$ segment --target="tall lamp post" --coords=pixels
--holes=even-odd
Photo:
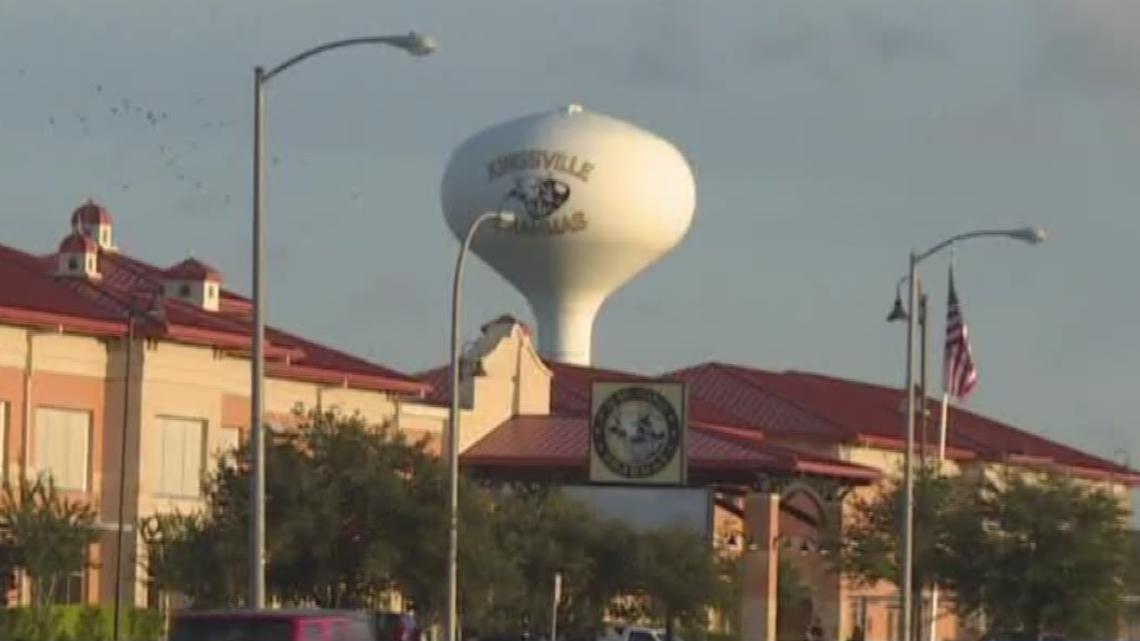
[[[911,312],[907,317],[906,377],[905,381],[906,397],[905,429],[906,445],[904,460],[905,511],[902,535],[904,553],[901,582],[902,593],[901,641],[912,641],[914,543],[913,539],[914,517],[914,492],[913,463],[916,402],[914,384],[915,375],[914,346],[916,339],[917,314]],[[981,230],[960,234],[947,239],[922,252],[910,251],[908,266],[908,310],[915,311],[919,292],[918,266],[921,262],[957,242],[986,237],[1003,237],[1022,241],[1031,244],[1038,244],[1046,239],[1046,231],[1037,226],[1011,229]]]
[[[465,257],[476,233],[481,225],[492,221],[504,226],[513,225],[516,219],[515,213],[508,211],[488,211],[477,216],[468,229],[458,253],[452,284],[450,358],[450,401],[448,429],[448,495],[449,533],[447,567],[447,602],[445,614],[445,632],[444,641],[456,641],[458,616],[458,497],[459,423],[460,419],[459,402],[459,365],[460,357],[459,324],[461,304],[461,285]]]
[[[263,272],[264,241],[262,196],[264,181],[264,89],[269,80],[291,67],[313,56],[331,50],[355,45],[376,44],[395,47],[416,56],[425,56],[435,51],[437,45],[433,38],[412,32],[408,34],[360,37],[329,42],[307,50],[266,71],[262,66],[254,68],[254,139],[253,162],[252,263],[253,316],[254,328],[251,370],[251,400],[250,407],[251,451],[249,590],[248,607],[257,609],[265,607],[265,485],[263,420],[265,306]]]

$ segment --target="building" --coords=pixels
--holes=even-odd
[[[829,639],[847,638],[858,624],[870,639],[895,639],[899,614],[896,591],[889,585],[861,586],[832,572],[820,544],[840,529],[855,500],[880,491],[875,482],[901,470],[904,446],[901,427],[905,396],[902,390],[814,373],[776,372],[710,361],[653,377],[687,382],[690,408],[690,483],[712,487],[716,497],[714,537],[717,546],[744,555],[748,569],[743,639],[801,638],[807,626],[818,617]],[[645,375],[543,361],[533,349],[527,327],[507,317],[488,324],[465,355],[460,397],[463,406],[461,462],[471,473],[508,480],[539,479],[563,483],[581,483],[587,480],[590,384],[595,380],[639,380]],[[958,408],[950,408],[947,461],[951,473],[992,473],[1002,469],[1058,471],[1103,486],[1127,504],[1129,488],[1138,484],[1140,476],[1132,470],[990,418]],[[807,602],[775,619],[776,555],[790,556],[811,595]],[[942,599],[938,620],[938,639],[975,638],[968,629],[959,629],[950,599]],[[432,389],[424,401],[442,406],[448,401],[447,368],[441,367],[422,374]],[[929,399],[930,416],[937,416],[937,402]]]
[[[69,583],[68,601],[110,602],[116,586],[114,567],[122,567],[121,585],[134,603],[147,604],[144,551],[133,531],[140,519],[167,510],[189,511],[200,505],[200,482],[216,454],[239,444],[249,426],[250,301],[225,288],[222,274],[192,257],[164,268],[148,265],[113,246],[113,220],[107,209],[89,202],[76,209],[56,252],[38,256],[0,245],[0,459],[5,480],[47,471],[68,494],[97,506],[103,534],[90,551],[91,569]],[[778,555],[789,554],[812,593],[803,606],[780,617],[783,635],[800,635],[809,621],[819,617],[828,638],[844,638],[860,623],[870,639],[890,639],[895,628],[894,592],[887,586],[860,587],[831,572],[819,544],[842,524],[853,498],[877,491],[876,483],[901,465],[901,390],[812,373],[768,371],[724,363],[708,363],[647,376],[685,381],[689,392],[690,482],[715,491],[714,538],[718,547],[748,560],[745,638],[771,638],[776,632],[775,592]],[[486,324],[464,355],[461,380],[461,463],[470,473],[495,478],[571,483],[587,479],[589,393],[594,380],[642,380],[648,375],[548,361],[535,350],[529,328],[508,316]],[[296,409],[339,407],[439,443],[446,426],[448,390],[446,367],[412,377],[273,327],[267,331],[267,423],[287,429]],[[948,455],[954,469],[982,471],[1006,466],[1058,469],[1110,488],[1125,500],[1127,488],[1140,480],[1131,470],[977,414],[953,409]],[[123,564],[115,556],[122,490],[121,522],[129,528]],[[953,616],[941,616],[939,638],[962,638]]]
[[[133,258],[113,245],[114,221],[105,207],[89,202],[76,209],[56,252],[38,256],[0,245],[0,458],[5,479],[48,472],[67,494],[97,505],[102,536],[89,552],[92,569],[68,583],[66,601],[105,602],[113,595],[120,484],[125,483],[122,519],[129,525],[159,511],[192,510],[199,504],[200,482],[214,455],[237,444],[249,426],[250,352],[250,301],[225,289],[222,274],[192,257],[162,269]],[[288,425],[296,408],[343,407],[381,423],[401,416],[403,404],[428,392],[426,383],[276,328],[267,329],[267,413],[270,424]],[[134,585],[134,602],[145,603],[146,594],[139,571],[143,551],[133,534],[126,538],[123,585]]]

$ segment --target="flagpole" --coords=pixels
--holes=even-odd
[[[942,472],[942,465],[945,459],[946,453],[948,410],[948,404],[949,394],[944,390],[941,400],[939,431],[939,440],[936,473],[940,476]],[[936,582],[931,590],[929,641],[937,641],[937,632],[939,588]]]
[[[945,359],[946,355],[944,349],[943,378],[943,390],[940,407],[937,464],[936,462],[936,475],[941,476],[946,453],[948,420],[949,382],[947,375]],[[938,604],[939,600],[939,587],[936,582],[932,587],[931,593],[929,635],[929,641],[937,641]],[[956,244],[951,243],[949,247],[949,259],[951,276],[954,268]]]
[[[947,435],[948,407],[949,394],[946,373],[945,352],[944,352],[943,375],[943,392],[941,397],[937,456],[935,468],[935,477],[941,477],[943,464],[945,458]],[[928,641],[937,641],[937,632],[939,593],[939,587],[936,582],[931,589],[929,632]],[[949,262],[952,273],[956,256],[956,244],[952,242],[949,246]]]

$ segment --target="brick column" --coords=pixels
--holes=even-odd
[[[749,494],[745,502],[745,516],[748,546],[744,552],[745,566],[744,602],[742,610],[742,641],[775,641],[777,632],[777,596],[778,554],[776,539],[779,533],[779,516],[780,494],[776,493]]]

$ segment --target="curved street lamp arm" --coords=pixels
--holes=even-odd
[[[276,75],[306,59],[329,50],[362,44],[386,44],[403,48],[414,54],[417,50],[417,39],[420,37],[414,34],[359,37],[330,42],[312,48],[294,56],[263,73],[262,82],[266,82]]]
[[[956,242],[981,237],[1004,237],[1018,239],[1033,243],[1041,242],[1044,238],[1045,234],[1044,230],[1030,227],[1023,228],[979,230],[956,235],[945,240],[925,251],[914,255],[914,259],[917,263],[935,254]]]

